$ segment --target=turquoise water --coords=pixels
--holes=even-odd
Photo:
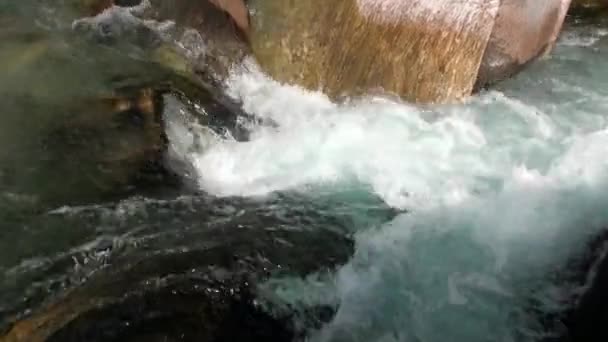
[[[0,243],[0,313],[26,311],[41,298],[83,281],[91,272],[111,262],[112,258],[138,249],[153,250],[192,248],[209,243],[223,244],[199,233],[208,225],[231,222],[237,227],[244,213],[291,223],[298,228],[309,219],[313,230],[327,218],[327,226],[339,225],[341,234],[355,237],[355,254],[338,270],[298,278],[288,275],[274,277],[261,286],[259,292],[272,299],[297,305],[336,304],[338,314],[327,324],[310,332],[310,341],[535,341],[549,332],[540,319],[562,311],[584,284],[572,280],[568,263],[584,253],[586,242],[608,224],[608,160],[608,31],[598,26],[568,26],[552,56],[535,64],[515,78],[459,104],[423,108],[381,97],[357,98],[341,105],[331,103],[324,95],[273,82],[248,61],[225,82],[225,91],[262,123],[243,120],[251,138],[245,142],[217,133],[198,123],[199,112],[180,98],[166,95],[164,113],[172,160],[182,163],[192,183],[187,193],[165,194],[162,200],[140,196],[80,205],[58,203],[50,207],[40,205],[30,196],[45,179],[44,173],[20,179],[29,193],[21,194],[3,184],[0,216],[5,224]],[[135,76],[144,78],[139,59],[117,48],[96,53],[91,63],[72,68],[80,56],[41,62],[51,76],[70,74],[73,87],[46,87],[54,92],[39,91],[35,120],[25,120],[17,105],[7,107],[20,130],[43,127],[51,104],[109,88],[108,78],[129,61]],[[45,33],[70,29],[71,15],[51,16],[43,10],[38,28]],[[21,78],[21,86],[5,77],[0,83],[6,103],[29,84],[47,82],[49,77]],[[11,164],[24,145],[0,146],[3,166]],[[22,156],[27,167],[40,167],[36,159],[44,150]],[[14,142],[17,130],[0,128],[6,142]],[[68,52],[83,46],[59,40],[50,47],[64,46]],[[29,2],[21,7],[0,5],[17,13],[28,10]]]
[[[227,141],[211,144],[204,151],[186,155],[198,171],[200,188],[218,195],[257,196],[284,190],[311,192],[348,188],[379,197],[392,208],[409,211],[386,223],[356,231],[356,256],[329,279],[302,281],[288,279],[272,282],[272,288],[290,301],[333,301],[341,303],[335,320],[313,335],[312,341],[521,341],[542,338],[547,331],[538,322],[539,315],[560,311],[581,284],[567,284],[567,262],[581,255],[589,238],[602,229],[608,220],[606,188],[608,140],[608,73],[606,29],[569,27],[551,58],[538,62],[520,76],[473,98],[463,104],[423,109],[381,98],[365,98],[342,105],[331,104],[323,95],[273,83],[250,66],[247,71],[236,72],[226,88],[243,101],[247,111],[278,123],[278,127],[254,127],[251,142],[242,143]]]

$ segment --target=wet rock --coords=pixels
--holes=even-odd
[[[580,299],[568,323],[568,335],[561,341],[604,341],[608,340],[608,332],[605,325],[608,324],[608,294],[606,290],[608,287],[608,260],[604,255],[598,261],[596,272],[591,278],[591,284]]]
[[[157,64],[157,68],[165,69],[166,75],[163,85],[169,85],[170,90],[184,95],[190,100],[212,106],[211,112],[219,115],[209,115],[214,120],[235,121],[231,118],[246,116],[237,102],[223,94],[223,81],[233,67],[241,61],[250,51],[240,31],[231,24],[231,19],[214,5],[207,1],[189,1],[176,3],[158,0],[146,0],[134,7],[126,8],[112,7],[94,17],[82,18],[74,22],[73,27],[77,34],[85,37],[96,44],[109,45],[120,48],[123,53],[137,54],[143,59]],[[234,114],[225,116],[226,111],[217,108],[219,104]]]
[[[540,3],[530,0],[488,0],[467,3],[444,0],[437,2],[382,0],[340,0],[327,7],[323,2],[286,2],[267,0],[253,0],[247,2],[251,15],[251,27],[242,1],[203,1],[172,3],[160,0],[152,0],[139,17],[159,21],[172,20],[177,26],[166,32],[164,47],[175,41],[186,44],[185,62],[178,62],[178,57],[164,62],[187,74],[197,74],[207,80],[222,80],[231,68],[250,53],[248,42],[262,69],[280,82],[300,85],[311,90],[322,90],[335,99],[345,96],[359,95],[378,90],[395,94],[414,102],[446,102],[461,99],[481,88],[519,72],[530,62],[550,51],[561,29],[570,0],[553,0]],[[110,26],[121,27],[116,22],[108,25],[107,13],[96,18],[96,25],[108,31]],[[222,10],[229,14],[221,15]],[[108,35],[102,32],[98,36]]]
[[[572,0],[571,8],[572,10],[576,10],[585,8],[590,9],[604,9],[608,7],[608,1],[604,0]]]
[[[446,0],[438,1],[408,1],[346,0],[334,1],[329,7],[325,1],[282,1],[254,0],[248,2],[251,12],[252,27],[250,37],[255,55],[263,69],[279,81],[300,85],[313,90],[321,89],[332,96],[360,94],[377,89],[396,94],[414,102],[444,102],[465,97],[471,93],[482,56],[493,28],[500,1],[496,0],[466,2]]]
[[[239,29],[245,33],[249,30],[249,15],[248,10],[245,4],[245,0],[208,0],[212,3],[229,14]]]
[[[200,198],[191,202],[175,202],[165,214],[166,205],[150,203],[151,227],[129,234],[139,238],[110,252],[107,261],[97,266],[88,264],[87,279],[82,283],[36,304],[32,303],[18,313],[0,338],[1,342],[135,341],[292,341],[305,336],[307,328],[315,327],[331,319],[335,309],[331,306],[288,308],[258,290],[258,285],[270,277],[302,277],[316,271],[332,270],[345,262],[353,252],[353,242],[345,235],[349,223],[336,215],[323,215],[288,199],[272,203],[226,199]],[[87,212],[78,212],[85,222],[95,221]],[[168,225],[176,218],[185,221],[173,226]],[[193,204],[201,211],[183,210]],[[299,322],[304,321],[309,325],[303,328],[295,322],[296,317]]]
[[[501,0],[500,6],[496,20],[478,72],[475,89],[479,89],[512,76],[524,69],[525,66],[539,57],[545,55],[552,49],[559,34],[570,4],[570,0],[545,1],[540,2],[536,0]]]
[[[89,16],[98,14],[109,8],[113,6],[119,6],[128,7],[135,6],[141,3],[142,0],[68,0],[73,3],[72,7],[79,9],[80,14]]]
[[[265,0],[254,0],[249,2],[252,13],[252,32],[250,36],[256,57],[265,71],[282,82],[298,84],[312,90],[322,89],[333,97],[364,93],[378,88],[416,102],[447,102],[464,98],[483,86],[509,76],[521,70],[526,64],[550,50],[559,32],[570,0],[558,0],[541,2],[529,0],[491,0],[472,2],[452,1],[340,0],[327,7],[323,2],[284,2]]]
[[[576,285],[577,289],[569,299],[567,305],[567,309],[556,314],[554,318],[558,320],[559,324],[554,324],[549,328],[552,337],[541,340],[545,342],[576,342],[581,341],[598,342],[608,340],[608,332],[605,327],[608,322],[608,294],[606,290],[608,286],[608,230],[605,230],[591,240],[582,256],[574,260],[567,266],[571,271],[570,278],[566,280]]]
[[[246,133],[236,122],[245,116],[238,103],[225,96],[215,82],[214,71],[169,43],[171,39],[162,36],[162,31],[145,25],[135,14],[144,15],[146,8],[143,4],[135,9],[111,7],[98,17],[76,22],[74,35],[61,37],[22,23],[10,21],[0,35],[8,43],[0,54],[4,61],[0,69],[4,77],[0,85],[2,99],[3,124],[0,128],[0,164],[4,175],[0,181],[0,191],[37,198],[41,206],[52,206],[96,201],[147,191],[153,188],[174,187],[182,181],[165,163],[167,141],[163,119],[165,107],[162,96],[169,93],[200,109],[199,123],[215,130],[228,130],[239,140],[247,139]],[[218,63],[218,71],[227,72],[227,64]],[[198,64],[205,66],[204,73],[195,68]],[[217,13],[222,13],[212,5],[206,4]]]
[[[140,47],[148,51],[152,58],[183,75],[192,77],[194,73],[205,83],[221,80],[227,75],[232,66],[239,62],[250,52],[244,33],[234,25],[232,17],[224,12],[224,10],[234,11],[232,1],[223,0],[217,3],[208,1],[185,1],[175,2],[159,0],[144,0],[136,6],[126,8],[112,7],[92,17],[82,18],[74,22],[74,29],[80,34],[104,44],[127,43]]]
[[[64,110],[75,114],[56,124],[41,141],[46,146],[47,158],[41,167],[49,179],[61,179],[60,174],[71,175],[60,182],[39,183],[37,190],[54,202],[77,203],[88,198],[98,198],[104,194],[128,194],[138,187],[175,181],[163,165],[163,157],[167,144],[163,121],[163,101],[160,93],[150,88],[127,91],[118,96],[76,102]],[[61,189],[80,189],[72,193],[66,193]]]
[[[160,95],[149,89],[142,89],[140,94],[132,94],[132,98],[126,96],[104,99],[79,99],[72,104],[65,104],[60,106],[64,118],[40,128],[33,141],[25,142],[13,141],[10,136],[4,139],[12,144],[6,150],[20,150],[22,154],[1,156],[0,161],[5,168],[5,176],[0,182],[0,188],[3,192],[14,193],[34,199],[31,204],[44,207],[70,203],[82,203],[132,193],[139,189],[161,184],[177,184],[179,180],[164,167],[163,160],[166,142],[162,119],[162,101]],[[34,105],[22,103],[23,109],[45,110]],[[10,125],[17,129],[19,125]]]
[[[604,0],[572,0],[572,3],[569,12],[570,15],[575,18],[582,18],[587,19],[598,18],[602,17],[605,18],[608,14],[608,1]]]

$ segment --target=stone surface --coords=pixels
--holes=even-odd
[[[73,28],[80,34],[103,44],[118,45],[127,43],[144,49],[162,64],[183,76],[189,77],[196,82],[208,83],[223,79],[234,65],[242,60],[250,51],[245,33],[236,26],[230,16],[224,13],[224,9],[234,11],[232,1],[223,0],[215,4],[208,0],[198,1],[186,1],[146,0],[134,6],[113,7],[108,8],[94,16],[82,18],[74,22]],[[228,7],[220,9],[219,5]]]
[[[547,53],[551,50],[559,34],[571,0],[542,1],[534,0],[502,0],[500,6],[494,27],[479,70],[475,88],[478,89],[511,76],[522,70],[526,64]]]
[[[464,2],[449,0],[426,1],[366,0],[342,0],[332,1],[331,5],[322,0],[300,1],[283,1],[253,0],[248,2],[252,15],[252,26],[250,38],[255,55],[264,70],[281,82],[294,83],[313,90],[321,89],[333,97],[362,93],[381,88],[387,92],[398,94],[409,100],[417,102],[444,102],[468,96],[472,90],[482,56],[490,36],[499,5],[498,0]]]
[[[248,10],[243,0],[208,0],[212,3],[229,14],[232,18],[236,24],[242,31],[247,32],[249,28],[249,15]]]
[[[8,327],[0,337],[0,342],[159,341],[291,341],[305,333],[293,323],[294,315],[310,329],[331,318],[334,308],[309,306],[291,307],[274,298],[271,291],[257,287],[271,276],[303,277],[313,272],[333,270],[350,258],[354,249],[353,241],[345,235],[351,224],[338,214],[315,214],[317,209],[307,208],[303,203],[286,198],[271,203],[238,199],[219,199],[211,197],[197,197],[187,202],[150,202],[144,215],[148,224],[139,225],[128,235],[138,238],[121,246],[110,246],[106,261],[98,263],[93,259],[79,272],[88,275],[84,282],[64,290],[60,287],[46,293],[43,300],[34,301],[15,314]],[[98,226],[94,212],[76,214],[84,225]],[[104,209],[100,219],[107,220],[108,212]],[[51,266],[54,272],[61,268],[60,264]],[[124,213],[116,220],[125,221]],[[68,261],[64,267],[73,266]]]
[[[181,94],[184,102],[194,101],[208,112],[201,124],[230,130],[237,139],[245,139],[245,133],[236,129],[236,119],[242,112],[239,105],[223,94],[217,83],[236,61],[244,56],[246,44],[237,36],[237,30],[226,15],[209,2],[183,2],[172,7],[160,1],[150,8],[127,9],[111,6],[97,16],[82,18],[74,23],[73,35],[62,37],[45,32],[15,18],[0,23],[7,28],[0,35],[7,43],[0,54],[5,62],[0,68],[4,77],[0,85],[0,92],[3,96],[3,125],[0,129],[0,159],[3,176],[0,182],[1,190],[33,197],[50,206],[81,203],[136,193],[140,190],[175,184],[179,179],[165,167],[166,140],[163,124],[163,93]],[[165,31],[137,17],[156,20],[161,27],[163,19],[174,19],[177,24]],[[102,1],[87,1],[80,4],[93,5],[106,3]],[[184,44],[172,44],[174,38]]]
[[[582,341],[599,342],[608,340],[608,331],[605,326],[608,322],[608,294],[606,290],[608,286],[608,229],[603,229],[598,235],[591,238],[587,244],[584,253],[569,264],[566,269],[570,270],[571,274],[568,281],[578,286],[578,290],[573,293],[567,303],[566,309],[558,313],[559,325],[553,327],[551,337],[542,340],[542,342],[575,342]]]
[[[559,33],[571,0],[538,1],[530,0],[491,0],[468,2],[449,0],[432,1],[362,0],[340,0],[327,7],[323,1],[287,1],[251,0],[249,5],[253,14],[251,39],[255,55],[265,71],[282,82],[296,84],[312,90],[322,90],[334,98],[344,95],[356,95],[379,89],[399,95],[408,100],[418,102],[447,102],[464,98],[473,91],[521,71],[525,65],[550,51]]]
[[[575,17],[591,18],[604,17],[608,15],[608,0],[572,0],[571,8],[570,9],[569,14]]]
[[[572,7],[573,9],[582,8],[604,8],[608,7],[608,1],[604,0],[572,0]]]

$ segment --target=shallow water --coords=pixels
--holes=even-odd
[[[350,261],[334,272],[304,277],[280,274],[261,285],[260,293],[273,293],[274,300],[300,305],[339,304],[335,318],[324,327],[310,332],[311,341],[528,341],[555,332],[555,322],[545,322],[569,305],[583,284],[572,280],[569,263],[585,252],[586,243],[608,224],[606,185],[608,181],[608,59],[608,31],[597,26],[568,26],[551,58],[534,63],[525,73],[461,104],[423,108],[376,96],[334,104],[323,95],[272,82],[249,64],[236,71],[226,83],[226,92],[243,103],[245,111],[274,125],[248,123],[250,141],[242,142],[194,123],[192,108],[168,94],[165,113],[172,157],[185,163],[198,194],[164,194],[160,200],[144,196],[79,206],[70,205],[38,206],[31,196],[37,188],[19,185],[46,181],[44,172],[22,177],[22,182],[1,184],[0,216],[4,222],[0,242],[0,315],[25,312],[50,295],[84,280],[93,271],[132,251],[198,248],[204,243],[224,244],[227,240],[202,234],[206,227],[224,223],[237,228],[244,218],[235,211],[271,219],[258,224],[269,230],[287,226],[296,229],[330,229],[355,238],[355,252]],[[87,67],[72,58],[58,63],[65,67],[76,64],[94,71],[87,84],[103,89],[109,86],[97,63],[124,66],[130,60],[137,76],[138,58],[111,49],[116,59],[100,56]],[[29,106],[16,106],[15,83],[4,77],[0,85],[9,114]],[[8,166],[25,153],[2,144],[1,162]],[[74,99],[76,87],[65,87],[47,98]],[[26,120],[15,127],[30,134],[30,124],[46,127],[43,120]],[[31,155],[21,162],[28,167],[38,167]],[[15,142],[9,133],[0,129],[0,138]],[[23,90],[36,80],[21,77]],[[66,75],[66,70],[50,66],[55,75]],[[39,101],[43,115],[50,101]],[[31,146],[34,156],[42,151]],[[8,118],[24,118],[14,113]]]

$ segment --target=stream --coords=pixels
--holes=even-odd
[[[290,324],[311,342],[484,341],[545,341],[562,333],[561,315],[569,309],[586,284],[579,264],[585,262],[590,241],[601,235],[608,222],[608,31],[606,24],[569,22],[552,55],[529,66],[524,72],[457,105],[416,106],[386,97],[372,95],[335,104],[324,95],[271,81],[249,59],[224,82],[222,92],[249,114],[240,121],[248,139],[237,139],[229,130],[212,129],[196,120],[208,112],[181,95],[163,94],[162,114],[169,147],[166,161],[184,181],[178,186],[152,187],[122,195],[103,196],[87,190],[70,175],[85,172],[87,152],[67,153],[45,137],[50,127],[92,107],[77,104],[126,84],[145,84],[162,79],[167,71],[155,68],[138,49],[101,46],[72,33],[71,23],[77,16],[67,10],[69,1],[0,1],[2,124],[0,128],[0,332],[71,288],[76,288],[106,269],[160,255],[194,255],[197,261],[222,266],[228,273],[253,279],[252,294],[270,317],[285,306],[294,311],[328,307],[332,314],[312,323],[309,314],[289,316]],[[177,265],[202,277],[209,272],[185,258],[157,265],[159,272],[169,272]],[[118,341],[109,335],[94,341]],[[54,341],[73,341],[56,334]],[[237,261],[223,264],[224,256]],[[132,284],[119,283],[116,290]]]

